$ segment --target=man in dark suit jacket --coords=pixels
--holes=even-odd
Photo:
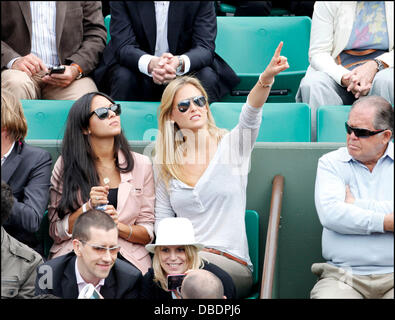
[[[228,64],[215,53],[215,40],[217,32],[217,27],[215,10],[213,1],[172,1],[168,2],[140,1],[110,1],[111,13],[110,33],[111,39],[103,53],[102,59],[93,76],[100,90],[109,92],[115,100],[140,100],[157,101],[161,98],[165,85],[178,75],[187,74],[193,74],[201,81],[208,94],[210,103],[216,101],[229,92],[240,80]]]
[[[63,298],[76,299],[87,284],[92,284],[102,297],[106,299],[132,299],[138,297],[142,278],[141,272],[129,263],[116,258],[119,251],[118,238],[118,230],[112,217],[103,211],[95,210],[90,210],[77,218],[73,230],[73,247],[74,251],[48,261],[37,268],[37,276],[35,286],[35,295],[50,294]]]
[[[97,90],[96,86],[91,78],[87,77],[97,65],[101,54],[105,46],[107,33],[104,23],[100,1],[53,1],[49,2],[25,1],[1,1],[1,68],[2,88],[6,88],[12,92],[20,99],[76,100],[85,93]],[[46,75],[48,68],[59,65],[65,65],[65,72],[61,74]]]
[[[18,240],[34,249],[43,256],[43,249],[35,234],[39,230],[42,219],[48,204],[52,160],[50,154],[45,150],[27,145],[24,141],[27,131],[27,126],[21,103],[13,94],[2,89],[1,96],[1,177],[12,189],[14,197],[14,204],[10,216],[3,226],[8,233]]]

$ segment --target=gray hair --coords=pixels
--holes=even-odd
[[[393,137],[393,133],[394,111],[392,105],[385,99],[379,96],[365,96],[358,99],[352,104],[350,111],[356,106],[374,107],[376,111],[375,116],[373,120],[373,125],[376,130],[387,130],[385,129],[391,130],[392,134],[391,138]]]

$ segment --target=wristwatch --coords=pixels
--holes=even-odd
[[[176,67],[176,72],[179,73],[181,72],[184,62],[182,57],[181,56],[177,56],[179,61],[179,64],[177,68]]]
[[[83,73],[81,67],[77,64],[76,63],[72,63],[71,66],[75,66],[77,69],[79,73],[75,79],[76,80],[80,79],[81,77],[82,79]]]
[[[377,64],[377,72],[378,72],[384,69],[385,68],[383,62],[380,60],[375,58],[374,60]]]

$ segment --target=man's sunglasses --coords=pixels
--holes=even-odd
[[[96,114],[99,119],[102,120],[106,119],[109,115],[109,110],[113,111],[117,116],[121,114],[121,105],[119,104],[113,104],[109,107],[105,107],[99,108],[92,112],[90,114],[89,118],[94,114]]]
[[[98,245],[91,244],[86,242],[87,241],[80,240],[78,240],[84,244],[89,245],[93,250],[95,252],[100,255],[102,255],[108,252],[112,255],[116,255],[119,251],[120,250],[120,246],[119,245],[112,247],[109,248]]]
[[[367,138],[371,136],[375,135],[382,132],[386,130],[386,129],[374,131],[371,131],[367,129],[355,128],[348,125],[346,121],[345,123],[345,127],[347,132],[347,134],[352,134],[350,133],[354,132],[355,136],[361,138]]]
[[[187,111],[189,109],[191,101],[193,101],[194,104],[199,107],[204,107],[206,104],[206,99],[205,97],[201,95],[202,96],[198,96],[183,100],[179,102],[177,106],[179,111],[183,113]]]

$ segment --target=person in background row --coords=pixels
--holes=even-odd
[[[347,146],[323,155],[318,162],[315,190],[315,204],[320,221],[323,227],[322,240],[322,254],[327,263],[316,263],[312,265],[312,272],[319,278],[311,292],[311,298],[353,298],[357,299],[368,298],[394,298],[394,212],[394,158],[393,135],[394,113],[393,108],[383,97],[370,96],[360,98],[354,102],[345,125],[347,133]]]
[[[196,242],[194,229],[189,219],[183,218],[165,218],[160,221],[157,228],[156,237],[156,243],[146,245],[147,250],[153,253],[153,261],[152,268],[144,275],[140,297],[143,299],[177,299],[181,298],[180,293],[181,282],[176,288],[168,288],[168,275],[181,275],[196,270],[206,270],[213,273],[219,278],[224,291],[228,298],[236,298],[236,293],[234,284],[231,277],[223,270],[214,264],[207,261],[201,258],[198,253],[203,248],[203,244]]]
[[[37,276],[35,286],[35,295],[53,295],[61,298],[76,299],[83,288],[88,284],[92,284],[97,292],[105,299],[132,299],[138,297],[142,276],[140,271],[128,263],[116,258],[120,248],[118,241],[118,229],[113,219],[107,214],[98,210],[90,210],[77,218],[72,235],[73,251],[69,253],[48,261],[37,268]]]
[[[319,106],[327,105],[331,106],[344,105],[350,105],[361,96],[372,95],[381,96],[394,105],[394,75],[393,71],[394,61],[393,45],[394,41],[394,5],[392,1],[327,1],[316,1],[314,8],[311,30],[309,57],[310,64],[297,92],[295,101],[309,104],[311,111],[311,123],[312,141],[316,141],[316,113]]]
[[[224,290],[223,285],[220,279],[213,273],[206,270],[200,269],[198,270],[193,270],[188,272],[183,281],[181,287],[180,291],[182,299],[224,299],[228,298],[224,295]]]
[[[9,218],[4,224],[4,229],[12,236],[18,240],[34,249],[42,255],[44,254],[42,245],[38,240],[35,233],[39,230],[41,222],[47,207],[48,202],[52,161],[51,155],[46,150],[28,145],[24,141],[28,129],[21,102],[9,91],[2,89],[1,92],[1,176],[4,181],[12,187],[14,199],[14,204]]]
[[[20,99],[76,100],[85,93],[97,90],[95,83],[89,76],[92,70],[97,66],[101,53],[105,47],[107,32],[104,24],[100,1],[1,1],[1,76],[2,88],[6,88]],[[65,67],[64,73],[49,73],[49,68],[61,65]]]
[[[151,259],[148,252],[144,246],[153,240],[154,206],[155,197],[152,165],[148,157],[131,151],[122,130],[120,121],[121,105],[116,103],[108,96],[99,92],[93,92],[84,95],[74,103],[69,112],[62,144],[61,153],[55,164],[51,177],[50,200],[48,215],[50,223],[49,233],[55,242],[50,250],[50,259],[72,251],[73,246],[71,236],[76,219],[88,210],[99,206],[115,220],[119,232],[120,258],[124,259],[145,273],[151,265]]]
[[[116,100],[132,100],[159,101],[167,83],[178,75],[193,74],[201,81],[208,94],[210,103],[217,101],[229,92],[240,80],[228,64],[215,53],[215,43],[217,28],[214,5],[213,1],[110,1],[111,14],[110,31],[111,39],[106,47],[100,64],[94,73],[94,77],[100,91],[108,92]]]
[[[276,75],[289,67],[286,57],[279,56],[284,42],[280,42],[270,62],[250,92],[240,114],[239,124],[229,132],[216,126],[208,104],[207,94],[200,82],[195,78],[186,76],[175,79],[168,85],[163,93],[158,121],[159,132],[155,146],[153,161],[156,181],[155,229],[162,219],[169,217],[184,217],[190,219],[195,231],[197,240],[206,246],[199,254],[208,261],[217,265],[231,276],[236,286],[237,297],[242,298],[249,294],[252,286],[252,265],[249,255],[245,224],[246,194],[249,159],[262,122],[262,107],[266,101]]]
[[[16,298],[32,298],[34,295],[34,287],[36,276],[36,270],[37,266],[43,263],[42,257],[35,251],[11,236],[4,230],[3,225],[8,218],[12,211],[12,207],[14,203],[14,199],[11,187],[3,181],[1,181],[1,299]]]

